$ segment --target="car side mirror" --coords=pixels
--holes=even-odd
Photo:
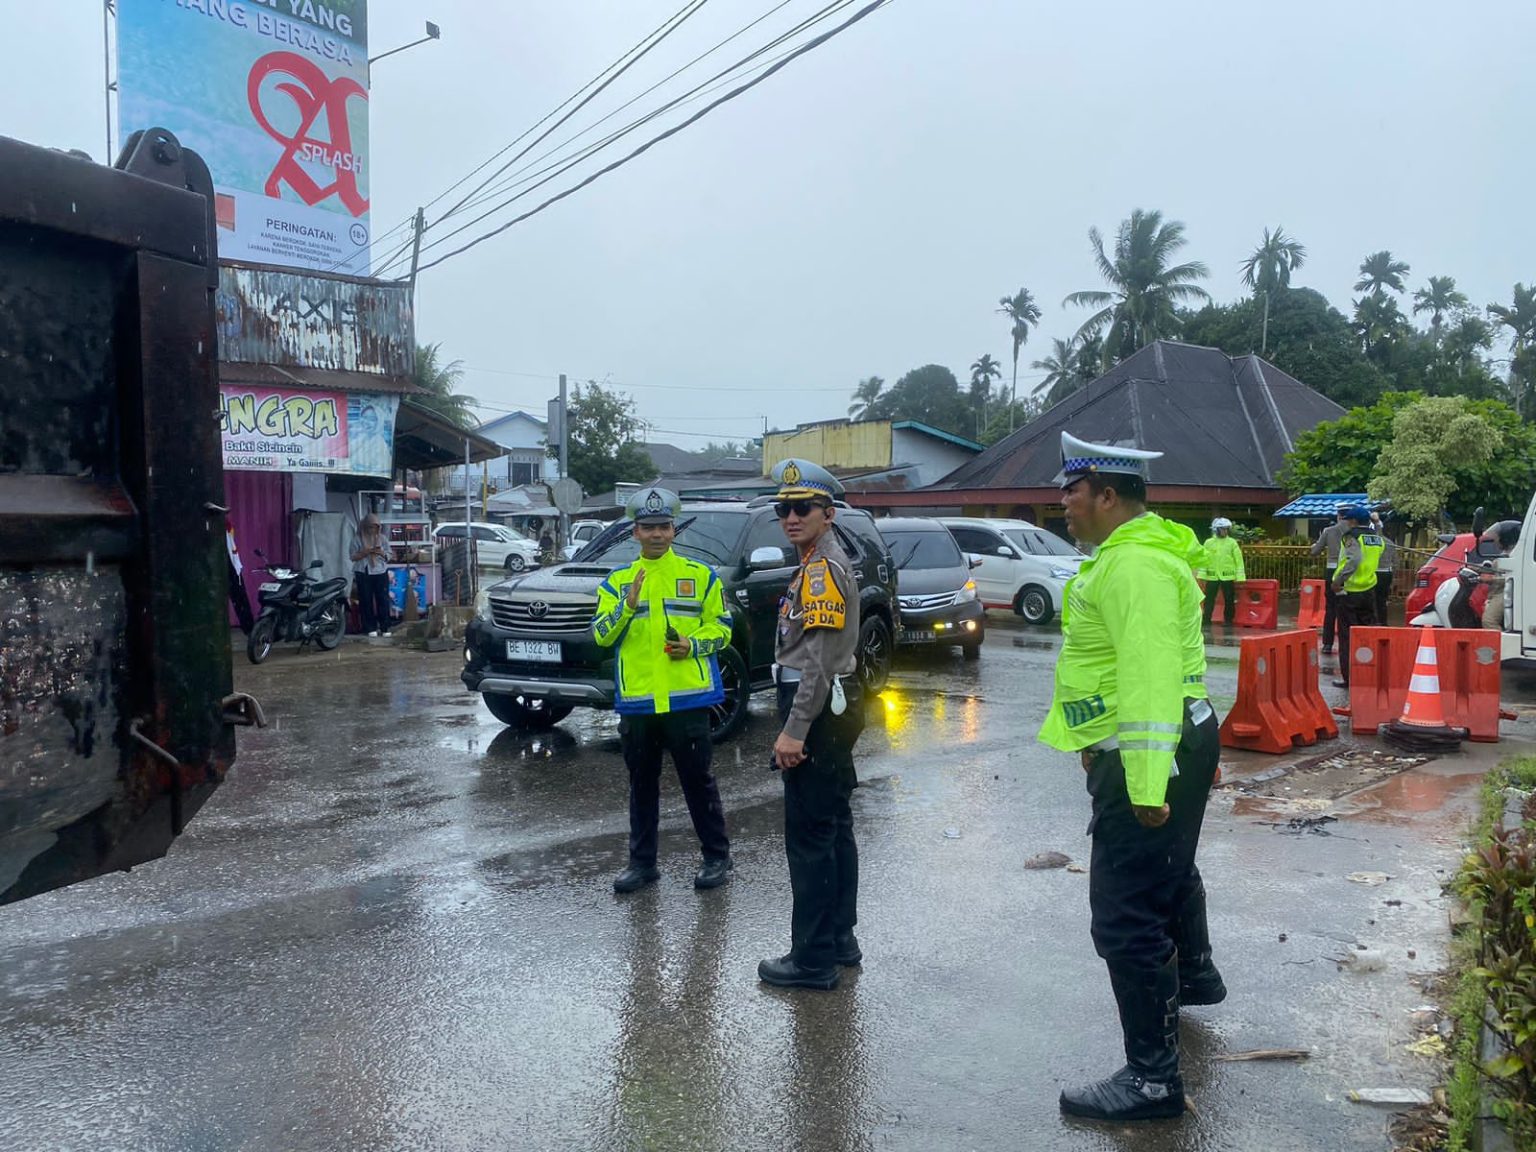
[[[750,554],[748,560],[749,568],[755,571],[770,570],[789,566],[784,548],[769,546],[764,546],[754,549]]]
[[[981,566],[984,562],[984,558],[978,554],[972,553],[966,553],[968,568],[973,570]]]
[[[321,568],[325,565],[322,559],[316,559],[308,565],[310,570]]]
[[[996,550],[996,554],[1001,557],[1008,558],[1017,558],[1017,553],[1011,547],[1005,546],[999,546]]]
[[[1481,559],[1499,559],[1507,554],[1496,540],[1478,540],[1475,550],[1475,555]]]

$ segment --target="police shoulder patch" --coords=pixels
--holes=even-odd
[[[676,582],[676,592],[678,597],[683,598],[691,598],[695,596],[696,592],[696,583],[694,578],[679,578]]]
[[[847,604],[842,591],[831,574],[826,560],[818,559],[805,566],[801,606],[803,617],[803,627],[807,630],[818,628],[840,630],[846,624]]]

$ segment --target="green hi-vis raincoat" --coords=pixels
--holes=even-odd
[[[1246,580],[1244,561],[1239,542],[1229,535],[1225,537],[1214,534],[1202,544],[1202,554],[1197,566],[1198,575],[1209,581],[1229,581],[1242,582]]]
[[[615,665],[616,695],[615,710],[622,714],[656,714],[711,706],[725,699],[716,654],[730,644],[732,619],[725,608],[721,583],[710,566],[669,551],[657,560],[639,559],[609,575],[599,587],[597,614],[591,627],[595,641],[602,647],[620,646]],[[691,657],[674,660],[664,650],[669,625],[691,646]],[[640,570],[645,571],[638,608],[630,610],[626,593]]]
[[[1142,806],[1162,805],[1181,733],[1186,699],[1206,699],[1201,592],[1192,571],[1203,555],[1193,530],[1148,512],[1118,527],[1068,585],[1062,650],[1057,661],[1053,702],[1038,738],[1045,744],[1068,752],[1117,741],[1131,803]]]

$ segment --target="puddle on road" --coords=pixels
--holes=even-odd
[[[1482,773],[1465,773],[1444,775],[1409,772],[1397,776],[1349,797],[1350,815],[1363,819],[1386,821],[1403,820],[1411,814],[1440,811],[1459,793],[1474,788],[1483,777]]]

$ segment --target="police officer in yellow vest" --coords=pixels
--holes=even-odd
[[[1069,533],[1098,547],[1070,584],[1052,705],[1038,738],[1052,747],[1080,754],[1092,803],[1090,889],[1091,929],[1096,951],[1107,964],[1122,1027],[1126,1065],[1110,1078],[1061,1093],[1060,1108],[1068,1114],[1115,1121],[1178,1116],[1185,1110],[1178,1044],[1179,1005],[1218,1003],[1227,993],[1211,958],[1203,882],[1194,862],[1203,816],[1219,757],[1218,722],[1206,697],[1200,590],[1192,572],[1203,554],[1192,530],[1146,511],[1147,464],[1162,453],[1085,442],[1063,432],[1060,484]]]
[[[712,772],[708,709],[725,699],[716,654],[730,644],[731,624],[718,577],[709,566],[672,551],[680,499],[667,489],[652,487],[636,492],[626,507],[641,554],[634,562],[610,574],[599,587],[593,635],[600,647],[618,646],[615,673],[622,750],[630,776],[630,828],[628,865],[612,883],[616,892],[632,892],[658,880],[659,783],[663,750],[670,750],[703,855],[703,864],[693,882],[697,889],[715,888],[727,882],[732,865],[720,796]]]
[[[856,669],[860,614],[859,591],[852,565],[834,530],[835,500],[843,495],[843,487],[824,467],[792,458],[776,465],[771,475],[780,484],[774,509],[789,542],[797,551],[800,565],[781,604],[774,665],[782,729],[773,746],[774,765],[782,772],[785,802],[785,844],[792,890],[791,951],[781,957],[760,962],[760,980],[778,986],[830,989],[837,984],[841,967],[861,964],[862,952],[853,931],[857,918],[858,859],[849,800],[857,782],[851,751],[864,725],[863,698]]]
[[[1235,624],[1235,587],[1246,579],[1244,561],[1240,545],[1231,535],[1232,522],[1223,516],[1212,520],[1212,533],[1203,546],[1199,574],[1206,582],[1205,604],[1203,614],[1203,625],[1210,626],[1218,594],[1223,597],[1225,610],[1224,621],[1229,628]]]
[[[1384,538],[1372,529],[1370,510],[1364,506],[1352,506],[1340,513],[1346,524],[1346,531],[1341,541],[1339,565],[1333,577],[1333,590],[1338,600],[1339,679],[1333,682],[1335,687],[1348,688],[1352,653],[1349,645],[1350,629],[1356,625],[1368,626],[1376,623],[1375,607],[1378,566],[1385,544]]]

